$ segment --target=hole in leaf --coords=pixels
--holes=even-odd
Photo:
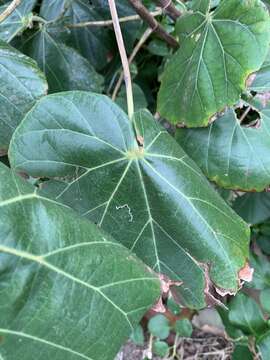
[[[261,118],[259,112],[249,106],[245,105],[245,106],[235,109],[235,112],[238,119],[241,124],[241,126],[248,127],[259,128],[261,124]]]

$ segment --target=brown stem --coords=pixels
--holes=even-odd
[[[174,20],[178,20],[176,19],[182,15],[182,14],[174,5],[172,2],[172,0],[155,0],[155,1],[170,17]]]
[[[11,15],[14,10],[20,5],[21,1],[22,0],[13,0],[10,4],[0,15],[0,23],[4,21],[9,15]]]
[[[66,26],[70,28],[90,27],[109,26],[113,25],[113,21],[111,20],[106,20],[102,21],[94,21],[84,22],[73,24],[67,24]],[[138,15],[132,15],[120,18],[119,17],[119,22],[122,23],[132,21],[141,20],[141,17]],[[158,9],[150,13],[153,17],[155,17],[160,15],[164,12],[163,11],[162,9]]]
[[[130,3],[135,10],[142,19],[148,23],[149,27],[151,27],[153,31],[154,32],[162,39],[165,41],[171,46],[177,49],[179,45],[175,38],[166,32],[165,30],[149,12],[146,7],[142,4],[140,0],[129,0]]]
[[[131,64],[142,46],[152,33],[154,31],[150,28],[148,28],[144,33],[134,48],[128,60],[129,64]],[[122,71],[119,78],[117,83],[114,89],[112,96],[112,100],[115,101],[117,95],[122,83],[124,79],[124,72]]]

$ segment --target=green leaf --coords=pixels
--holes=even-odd
[[[259,71],[254,74],[255,78],[252,82],[252,83],[249,87],[249,89],[257,92],[269,91],[270,89],[270,50],[267,55],[266,59],[263,64]]]
[[[2,310],[0,320],[0,354],[3,359],[17,359],[26,360],[39,358],[40,360],[55,359],[64,360],[85,359],[112,360],[123,342],[148,308],[156,301],[160,291],[159,281],[146,270],[145,266],[127,250],[90,222],[79,218],[73,211],[37,194],[36,189],[10,172],[8,168],[0,163],[0,289],[1,293],[0,306]]]
[[[210,278],[214,286],[224,292],[236,293],[239,285],[238,271],[245,266],[248,256],[249,230],[245,223],[232,211],[211,187],[195,164],[187,156],[175,141],[154,119],[146,110],[135,114],[136,127],[141,135],[140,141],[144,143],[144,147],[138,147],[132,126],[126,114],[107,97],[84,92],[68,92],[48,96],[39,102],[25,118],[23,123],[14,136],[9,155],[11,163],[14,169],[36,176],[65,179],[67,182],[64,189],[57,193],[58,186],[54,186],[55,194],[51,190],[49,196],[55,196],[58,201],[68,205],[98,224],[126,246],[134,251],[139,257],[156,271],[164,274],[176,281],[183,281],[185,285],[175,288],[183,303],[191,307],[204,307],[206,303],[204,291],[207,287],[205,274],[208,264]]]
[[[111,47],[111,43],[108,29],[101,27],[84,27],[80,28],[72,28],[68,30],[70,35],[68,38],[67,44],[77,48],[85,58],[89,60],[94,67],[98,70],[102,69],[107,63],[107,59]],[[100,13],[100,9],[95,0],[95,7],[87,0],[57,0],[57,4],[56,4],[50,0],[44,0],[41,10],[41,15],[48,19],[54,19],[63,14],[67,17],[69,24],[74,24],[82,22],[104,20],[102,15]]]
[[[157,356],[166,357],[168,355],[169,351],[169,347],[167,343],[163,341],[155,341],[153,344],[153,351]]]
[[[264,311],[265,311],[270,314],[270,288],[269,288],[262,290],[260,294],[260,301]]]
[[[239,328],[246,334],[254,335],[257,337],[261,335],[267,328],[267,324],[265,320],[258,304],[254,300],[243,293],[239,293],[235,298],[233,298],[229,305],[229,319],[231,324]]]
[[[47,90],[47,84],[44,76],[38,68],[34,61],[0,40],[0,124],[1,128],[0,135],[0,148],[1,152],[7,151],[11,137],[15,129],[25,115],[39,98],[46,94]]]
[[[229,109],[225,114],[220,117],[207,128],[199,129],[180,129],[177,133],[177,138],[181,145],[199,166],[207,177],[222,187],[247,191],[263,191],[270,183],[270,103],[265,107],[256,99],[251,103],[261,118],[254,126],[246,126],[240,123],[233,109]]]
[[[142,109],[147,108],[147,101],[144,93],[142,89],[135,82],[133,85],[133,96],[135,111],[138,111]],[[127,103],[126,90],[125,86],[122,86],[121,90],[118,95],[116,99],[116,103],[127,113]]]
[[[194,13],[188,13],[180,17],[177,27],[181,47],[170,61],[163,74],[158,99],[158,112],[172,123],[183,123],[190,127],[206,126],[213,115],[222,110],[226,106],[234,105],[239,99],[241,92],[246,88],[245,81],[249,75],[260,68],[267,54],[270,37],[270,21],[266,8],[260,0],[241,1],[237,0],[223,0],[213,13],[208,11],[209,1],[199,1]]]
[[[270,354],[270,331],[269,331],[261,337],[257,343],[257,347],[258,347],[260,354],[262,360],[269,360]]]
[[[262,192],[264,193],[249,193],[242,196],[237,197],[237,198],[233,204],[234,209],[246,222],[252,224],[252,225],[261,223],[267,220],[270,216],[270,193]]]
[[[249,360],[254,360],[253,355],[249,349],[250,348],[246,345],[239,344],[241,345],[236,344],[234,350],[234,351],[232,355],[232,360],[244,360],[242,359]]]
[[[36,0],[22,0],[20,4],[4,21],[0,23],[0,39],[9,42],[17,35],[24,30],[30,25],[31,21],[32,14],[31,12],[36,4]],[[12,1],[10,1],[0,7],[0,14],[6,9],[6,7],[10,5]]]
[[[170,327],[169,320],[163,315],[156,315],[149,320],[148,325],[148,329],[151,334],[162,340],[167,338],[169,336],[170,332]]]
[[[180,319],[175,322],[175,330],[177,334],[183,337],[191,337],[193,330],[191,322],[187,319]]]
[[[90,90],[96,92],[102,92],[103,78],[102,76],[98,74],[90,63],[74,49],[56,40],[48,25],[42,25],[36,33],[25,40],[25,44],[22,48],[24,52],[32,58],[36,60],[40,68],[46,74],[50,92],[55,92],[67,90]],[[59,32],[62,30],[59,26]]]
[[[249,285],[249,286],[258,290],[262,290],[268,287],[270,287],[270,264],[266,257],[261,255],[262,256],[258,256],[254,254],[250,257],[250,259],[251,267],[254,268],[253,280],[252,281]]]
[[[132,333],[130,338],[136,345],[143,346],[145,342],[144,333],[144,331],[141,325],[137,325],[139,326],[136,326]]]
[[[175,315],[179,315],[181,311],[181,308],[177,302],[176,304],[176,301],[172,298],[174,297],[169,297],[171,298],[168,298],[167,302],[166,306],[167,305],[169,311],[170,311]]]

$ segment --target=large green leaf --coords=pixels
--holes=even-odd
[[[8,45],[4,42],[0,41],[0,150],[5,152],[8,148],[9,142],[13,132],[26,113],[31,108],[38,98],[46,94],[47,90],[47,84],[44,76],[38,68],[34,61]]]
[[[138,147],[132,126],[126,114],[107,97],[84,92],[69,92],[49,96],[40,101],[27,116],[14,137],[9,155],[11,163],[15,169],[35,176],[65,178],[68,182],[60,192],[55,191],[57,201],[67,204],[78,211],[81,215],[91,219],[132,250],[151,267],[157,271],[165,274],[175,281],[183,280],[184,285],[177,288],[185,304],[194,307],[205,307],[205,296],[211,286],[211,280],[217,289],[223,293],[237,291],[239,282],[238,272],[246,263],[248,256],[249,231],[247,227],[209,185],[195,164],[187,156],[175,141],[154,119],[147,111],[138,112],[135,117],[136,125],[141,134],[140,142],[144,141],[144,147]],[[49,188],[51,197],[53,191]]]
[[[0,25],[0,39],[9,42],[18,34],[28,27],[31,21],[31,17],[32,13],[31,12],[34,7],[36,3],[36,0],[22,0],[20,4]],[[6,9],[6,7],[10,5],[12,1],[10,1],[0,7],[0,14]]]
[[[245,82],[249,74],[259,69],[266,57],[270,38],[270,22],[268,13],[263,3],[259,0],[242,1],[236,0],[223,0],[213,13],[208,11],[210,0],[205,1],[197,1],[194,13],[188,13],[181,17],[177,26],[181,46],[169,63],[163,75],[158,100],[158,111],[169,120],[174,123],[185,123],[188,127],[206,126],[213,115],[222,110],[225,106],[235,104],[238,100],[242,91],[245,87]]]
[[[103,77],[97,73],[88,61],[74,49],[56,40],[53,35],[53,32],[61,31],[60,27],[53,28],[52,32],[49,25],[42,25],[35,34],[26,39],[22,45],[23,51],[32,58],[36,60],[39,66],[46,75],[50,92],[54,92],[68,90],[88,90],[96,92],[102,92]]]
[[[224,188],[241,189],[245,191],[261,191],[270,186],[270,103],[265,107],[258,101],[254,100],[252,104],[258,112],[261,119],[253,126],[246,126],[240,123],[236,116],[234,110],[230,109],[207,128],[199,129],[179,129],[177,137],[180,143],[187,152],[197,163],[208,178]]]
[[[71,210],[37,194],[35,188],[14,175],[8,168],[0,164],[0,300],[1,315],[0,320],[0,358],[25,360],[36,359],[74,360],[79,359],[112,360],[122,343],[145,312],[158,298],[160,291],[159,281],[147,271],[145,266],[127,250],[87,220],[81,219]]]
[[[229,306],[229,319],[231,323],[238,328],[240,328],[245,334],[250,335],[248,334],[254,335],[257,337],[261,335],[267,328],[267,323],[264,318],[259,306],[255,301],[255,300],[248,296],[243,293],[239,293],[231,302]]]

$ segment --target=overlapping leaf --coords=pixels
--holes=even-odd
[[[18,7],[0,24],[0,39],[9,42],[17,35],[25,29],[30,24],[31,20],[31,12],[36,4],[36,0],[22,0]],[[12,3],[10,1],[0,7],[0,14]]]
[[[47,90],[47,84],[44,76],[34,61],[8,45],[4,42],[0,41],[0,150],[5,151],[7,150],[11,136],[16,127],[23,118],[26,113],[40,97],[46,94]]]
[[[252,82],[251,86],[249,86],[249,89],[258,92],[270,91],[270,50],[267,55],[266,59],[262,66],[259,70],[255,75],[255,79]]]
[[[0,163],[0,288],[1,295],[0,300],[1,315],[0,320],[0,359],[19,359],[23,360],[36,359],[45,360],[49,359],[66,360],[84,359],[93,360],[112,360],[123,342],[148,308],[156,301],[160,291],[159,281],[146,270],[145,266],[127,250],[90,222],[79,218],[73,211],[37,194],[33,187],[17,177],[6,167]]]
[[[182,129],[178,130],[178,140],[187,152],[200,167],[208,178],[223,187],[234,189],[241,189],[245,191],[262,191],[270,185],[270,110],[269,102],[265,107],[260,101],[254,100],[252,104],[259,114],[260,118],[256,125],[250,127],[241,125],[234,111],[230,109],[207,128],[201,129]]]
[[[56,200],[70,206],[78,211],[81,215],[94,221],[133,251],[150,266],[157,271],[165,274],[175,281],[183,280],[184,284],[176,289],[185,303],[192,307],[205,307],[204,292],[208,293],[210,284],[208,274],[215,286],[223,292],[234,292],[238,289],[239,271],[245,265],[248,255],[248,241],[249,230],[245,225],[209,185],[199,170],[167,132],[159,126],[148,112],[140,112],[135,115],[136,125],[141,134],[140,141],[144,146],[138,147],[132,126],[123,111],[106,97],[84,92],[68,92],[49,96],[40,101],[26,117],[13,139],[9,155],[12,166],[18,171],[22,171],[35,176],[64,178],[67,182],[49,189],[50,197],[54,191]]]
[[[60,27],[53,28],[51,33],[49,25],[42,25],[36,33],[25,40],[22,46],[23,51],[32,58],[36,60],[40,68],[46,74],[50,92],[54,92],[68,90],[90,90],[96,92],[102,92],[103,77],[96,72],[91,64],[81,55],[77,51],[54,38],[53,32],[62,32]]]
[[[252,225],[261,223],[265,221],[270,218],[270,193],[263,192],[261,193],[248,193],[242,196],[240,196],[234,201],[233,206],[234,210],[248,223],[252,224]]]
[[[163,74],[158,101],[158,111],[169,120],[174,123],[185,123],[188,127],[206,126],[213,115],[229,105],[234,105],[238,100],[242,90],[246,87],[245,82],[249,74],[259,69],[266,57],[270,38],[270,22],[268,13],[263,3],[259,0],[242,1],[234,0],[222,0],[214,12],[209,11],[210,0],[196,1],[193,13],[188,13],[180,18],[177,28],[181,44],[180,48],[170,61]]]

